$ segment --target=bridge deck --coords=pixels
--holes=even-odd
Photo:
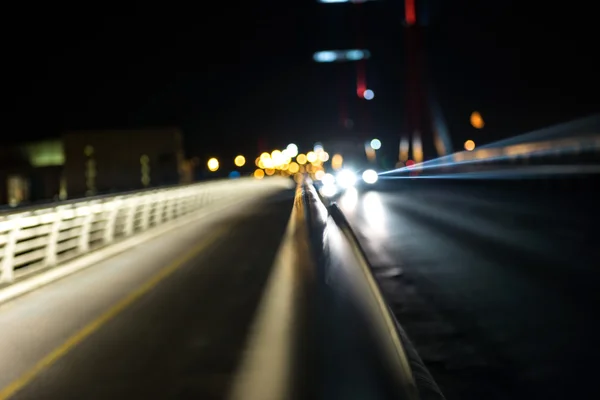
[[[0,377],[0,400],[14,393],[14,399],[62,398],[67,399],[193,398],[223,398],[228,388],[264,285],[290,215],[293,194],[284,192],[265,203],[253,202],[185,226],[176,231],[140,245],[128,251],[1,306]]]

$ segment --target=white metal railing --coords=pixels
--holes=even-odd
[[[289,181],[282,178],[274,178],[258,182],[251,178],[244,178],[233,181],[216,181],[126,194],[42,207],[25,211],[0,214],[0,284],[10,283],[17,279],[58,264],[88,252],[198,210],[210,204],[238,197],[264,193],[278,186],[288,185]]]

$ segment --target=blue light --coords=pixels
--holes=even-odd
[[[323,63],[335,61],[338,57],[335,51],[323,51],[315,53],[313,57],[316,62],[323,62]]]
[[[346,59],[355,61],[356,60],[360,60],[364,58],[364,52],[360,50],[350,50],[346,52]]]
[[[363,3],[368,1],[370,0],[318,0],[319,3],[329,4],[336,3],[358,3],[356,4]]]
[[[321,63],[342,62],[351,62],[370,58],[370,52],[366,49],[351,49],[347,50],[331,50],[321,51],[314,53],[313,57],[314,61]]]
[[[237,171],[232,171],[231,173],[230,171],[229,178],[234,179],[239,178],[241,176],[239,172]]]

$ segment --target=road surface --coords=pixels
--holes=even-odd
[[[293,193],[286,191],[265,201],[261,199],[192,223],[87,269],[0,306],[0,399],[122,399],[145,398],[168,399],[221,399],[226,395],[267,277],[291,212]]]
[[[448,399],[571,399],[597,398],[596,373],[598,369],[600,326],[597,309],[600,304],[600,247],[597,242],[600,201],[593,191],[582,192],[568,182],[551,189],[545,185],[528,183],[511,185],[488,182],[473,183],[397,181],[390,190],[362,192],[351,190],[337,200],[355,230],[372,264],[385,296]]]

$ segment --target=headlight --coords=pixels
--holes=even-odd
[[[332,174],[326,173],[323,177],[321,181],[325,187],[326,186],[335,185],[335,178]]]
[[[332,197],[336,195],[337,194],[337,190],[335,186],[333,185],[324,185],[320,190],[321,195],[325,197]]]
[[[378,181],[378,176],[377,172],[371,169],[370,169],[363,171],[362,178],[366,184],[373,184]]]
[[[356,182],[356,176],[352,171],[348,170],[343,170],[338,173],[337,177],[337,181],[340,187],[346,189],[354,186]]]

